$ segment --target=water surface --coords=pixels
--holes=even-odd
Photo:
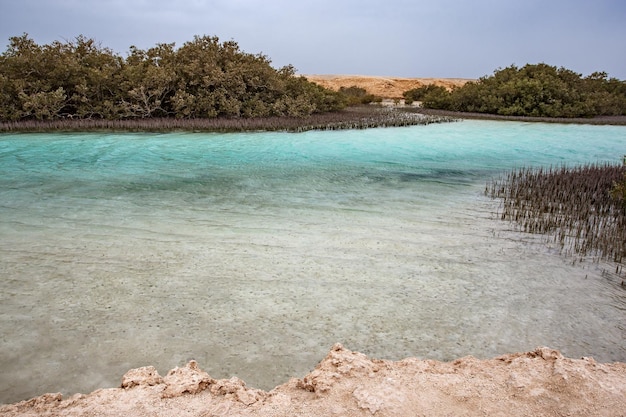
[[[446,360],[470,354],[482,358],[547,345],[573,357],[592,356],[599,361],[626,361],[626,303],[622,287],[602,273],[604,265],[572,263],[532,236],[517,233],[493,215],[499,204],[483,196],[486,181],[513,167],[620,161],[626,150],[626,127],[466,121],[450,124],[338,132],[218,134],[195,133],[139,134],[98,133],[0,134],[0,402],[13,402],[46,392],[89,392],[97,388],[117,386],[127,369],[154,364],[162,374],[193,359],[216,379],[237,375],[252,386],[267,389],[310,371],[336,341],[377,358],[398,359],[410,356]]]

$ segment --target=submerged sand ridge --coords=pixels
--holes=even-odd
[[[310,81],[335,91],[339,90],[342,87],[350,87],[354,86],[365,89],[369,93],[384,99],[403,100],[403,92],[413,89],[432,84],[450,89],[454,87],[460,87],[472,79],[456,78],[410,78],[356,75],[303,75]]]
[[[521,416],[568,415],[624,416],[626,408],[626,363],[603,364],[595,362],[592,358],[568,359],[555,350],[543,347],[530,352],[509,354],[486,360],[479,360],[470,356],[447,362],[411,358],[399,361],[372,359],[336,344],[314,370],[301,379],[294,378],[268,392],[248,387],[238,378],[215,380],[194,361],[170,371],[163,377],[151,366],[130,370],[123,377],[119,388],[101,389],[86,395],[78,394],[65,399],[59,394],[48,394],[15,404],[0,406],[0,414],[7,416],[79,416],[88,415],[111,416],[127,415],[140,416],[320,416],[324,415],[357,416],[457,415]]]

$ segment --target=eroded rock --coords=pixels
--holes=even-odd
[[[164,383],[164,381],[154,366],[148,366],[129,370],[122,378],[121,388],[128,389],[137,386],[152,386]]]
[[[177,367],[169,371],[164,380],[166,387],[162,393],[162,397],[167,398],[176,397],[185,394],[196,394],[206,389],[212,384],[216,382],[208,373],[200,369],[196,361],[193,360],[183,367]]]
[[[229,378],[231,379],[218,380],[211,388],[211,393],[218,395],[222,395],[228,398],[231,398],[246,405],[250,405],[266,397],[267,394],[261,390],[248,388],[243,380],[236,377]]]

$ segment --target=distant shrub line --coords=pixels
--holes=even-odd
[[[291,129],[347,126],[368,127],[370,122],[363,120],[356,123],[328,122],[314,120],[300,121],[295,119],[336,112],[351,106],[379,103],[381,99],[356,86],[330,90],[297,75],[291,64],[275,70],[265,55],[244,53],[234,41],[220,42],[217,37],[199,36],[177,48],[174,43],[161,43],[144,51],[131,45],[125,58],[81,35],[70,41],[39,45],[25,34],[9,38],[9,46],[0,56],[0,118],[5,130],[47,125],[69,127],[132,129],[136,126],[155,126],[214,130]],[[626,83],[607,76],[605,72],[596,72],[584,78],[572,71],[543,64],[529,65],[522,67],[511,66],[449,91],[442,86],[428,85],[404,92],[405,102],[420,101],[424,109],[459,112],[469,117],[473,114],[486,114],[504,117],[521,117],[565,119],[626,116]],[[397,116],[382,122],[382,113],[376,116],[375,126],[417,123]],[[351,118],[344,113],[339,118]],[[274,118],[286,118],[279,122]]]
[[[611,78],[604,72],[595,72],[585,78],[569,69],[542,64],[528,64],[520,68],[513,65],[509,67],[495,71],[493,75],[480,78],[478,81],[467,83],[450,91],[441,86],[429,85],[404,92],[405,102],[420,101],[425,108],[460,112],[509,116],[544,117],[549,118],[590,118],[598,116],[626,116],[626,82]]]

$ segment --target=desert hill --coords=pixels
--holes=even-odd
[[[365,89],[369,93],[387,99],[402,99],[405,91],[420,87],[425,85],[432,84],[443,86],[449,89],[453,87],[459,87],[472,80],[459,78],[411,78],[355,75],[303,75],[310,81],[318,84],[322,86],[336,91],[343,87],[350,87],[354,86]]]

